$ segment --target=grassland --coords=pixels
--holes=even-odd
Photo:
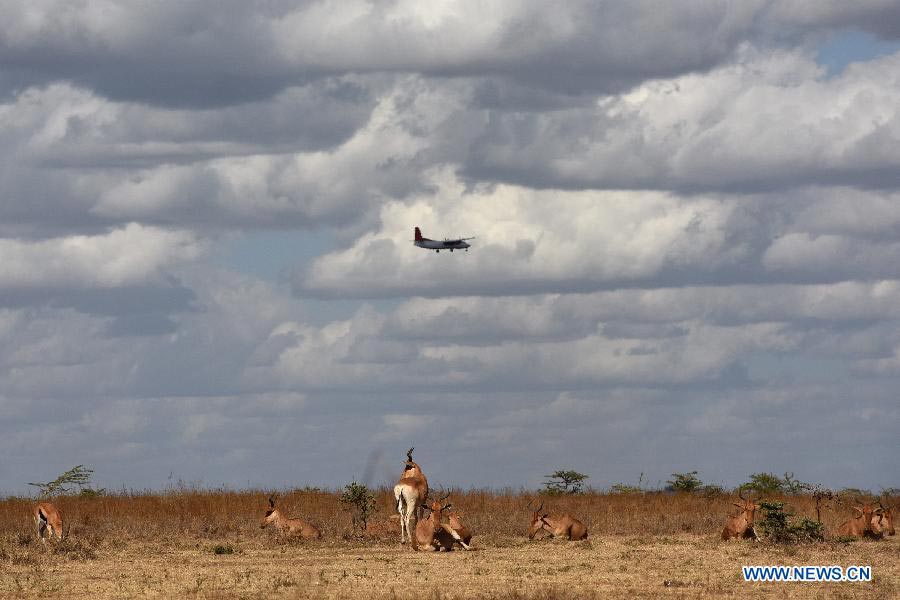
[[[302,516],[322,527],[325,538],[311,543],[284,538],[258,524],[267,503],[264,493],[182,490],[169,493],[58,499],[66,524],[66,540],[46,548],[36,539],[27,500],[0,500],[0,597],[61,597],[88,598],[165,597],[233,598],[306,597],[345,598],[393,597],[446,598],[485,597],[518,598],[645,597],[771,597],[900,598],[900,541],[897,536],[880,541],[828,542],[795,546],[720,541],[718,535],[732,498],[657,494],[623,495],[589,494],[550,500],[553,508],[581,516],[590,529],[590,542],[526,541],[527,497],[516,493],[456,492],[451,499],[475,533],[473,552],[426,553],[399,546],[396,521],[389,520],[393,502],[387,490],[378,494],[378,510],[371,533],[358,535],[350,530],[350,517],[333,492],[286,492],[279,501],[287,513]],[[739,567],[751,564],[872,565],[874,581],[867,583],[744,583]],[[784,498],[798,515],[815,516],[811,497]],[[836,506],[823,512],[823,520],[830,529],[851,513],[846,507]]]

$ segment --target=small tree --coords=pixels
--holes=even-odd
[[[352,523],[355,530],[365,531],[369,519],[375,509],[375,495],[369,491],[366,485],[353,481],[345,487],[340,499],[341,503],[348,505],[348,509],[352,511]]]
[[[816,487],[811,484],[802,482],[795,478],[793,472],[785,472],[781,487],[786,494],[793,495],[799,495],[814,489]]]
[[[558,470],[552,474],[544,477],[548,479],[544,484],[545,492],[551,495],[576,494],[581,492],[585,481],[589,476],[573,470]]]
[[[673,473],[672,475],[673,479],[667,481],[667,490],[679,492],[694,492],[701,488],[703,485],[702,481],[697,477],[698,471],[693,471],[688,473]]]
[[[28,485],[38,487],[39,489],[39,497],[44,498],[57,495],[70,493],[72,490],[71,486],[78,486],[81,493],[87,496],[101,495],[106,491],[103,489],[95,490],[90,487],[90,481],[93,470],[83,466],[85,465],[78,465],[58,476],[55,480],[45,483],[28,483]]]
[[[768,502],[763,501],[759,504],[765,516],[759,524],[764,533],[766,540],[773,543],[790,544],[815,542],[824,540],[824,528],[822,523],[804,517],[792,523],[789,518],[794,515],[784,511],[784,502]]]
[[[834,496],[833,492],[829,489],[823,487],[823,486],[816,484],[811,487],[813,498],[815,499],[816,513],[816,520],[821,522],[821,508],[825,505],[826,501],[831,500]]]
[[[752,490],[763,496],[776,494],[782,491],[784,482],[776,475],[769,473],[755,473],[750,476],[750,481],[745,483],[740,486],[741,489]]]

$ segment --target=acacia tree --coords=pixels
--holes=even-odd
[[[671,491],[682,492],[693,492],[699,490],[703,485],[702,481],[697,477],[698,471],[694,471],[686,473],[673,473],[672,475],[673,479],[667,481],[667,489]]]
[[[58,476],[55,480],[44,483],[28,483],[27,485],[33,486],[39,488],[39,497],[44,498],[57,495],[70,493],[72,490],[72,486],[78,486],[81,492],[89,491],[91,495],[101,495],[106,490],[93,490],[90,486],[91,481],[91,476],[94,471],[81,465],[78,465]]]
[[[582,492],[584,482],[589,476],[573,470],[557,470],[553,474],[544,476],[549,480],[544,483],[545,491],[552,495],[577,494]]]

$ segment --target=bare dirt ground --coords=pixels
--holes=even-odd
[[[711,536],[685,534],[647,537],[620,535],[592,539],[587,543],[496,537],[475,540],[475,551],[446,553],[416,552],[396,544],[331,541],[301,543],[271,537],[268,543],[237,537],[217,545],[182,538],[151,543],[131,541],[82,557],[74,543],[63,554],[32,546],[5,561],[0,572],[0,597],[47,597],[86,598],[165,597],[230,598],[351,598],[390,597],[459,598],[488,597],[511,598],[664,597],[900,598],[900,543],[894,540],[775,547],[747,542],[722,542]],[[744,583],[740,566],[756,564],[823,565],[872,565],[873,581],[865,583]],[[232,554],[215,554],[216,546],[232,549]]]

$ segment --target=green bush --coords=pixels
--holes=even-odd
[[[824,527],[822,523],[804,517],[792,523],[790,518],[793,514],[785,512],[783,502],[770,502],[764,501],[759,503],[764,515],[764,519],[758,523],[763,532],[766,540],[773,543],[787,544],[810,543],[824,540]]]
[[[694,492],[698,490],[703,486],[703,482],[697,477],[698,471],[693,471],[688,473],[673,473],[672,475],[673,479],[666,481],[668,485],[666,489],[670,491],[683,492]]]
[[[365,530],[369,517],[374,513],[375,507],[375,498],[374,494],[370,492],[366,485],[354,481],[346,485],[341,495],[340,502],[348,506],[352,513],[352,523],[354,529]]]

